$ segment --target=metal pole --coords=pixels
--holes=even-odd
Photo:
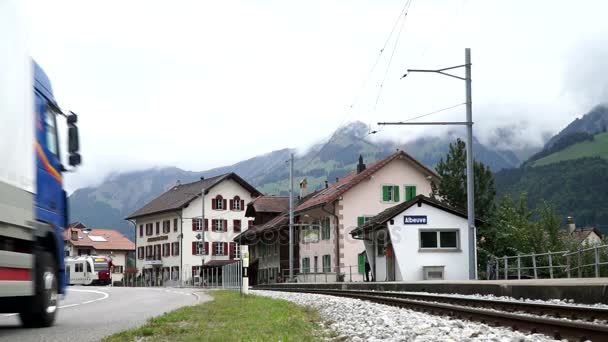
[[[598,247],[597,246],[594,248],[595,260],[595,277],[600,277],[600,256]]]
[[[580,249],[579,248],[577,257],[578,265],[578,278],[582,278],[582,253]]]
[[[521,258],[519,254],[518,253],[517,260],[518,275],[518,279],[521,279]]]
[[[507,256],[504,256],[504,262],[505,268],[504,272],[505,280],[508,280],[508,261]]]
[[[204,250],[205,244],[205,193],[206,189],[202,186],[201,193],[201,234],[202,238],[200,243],[202,244],[200,249],[203,251],[201,259],[202,264],[201,269],[201,270],[204,268],[205,260],[205,253],[207,253],[208,252]],[[201,183],[203,183],[205,177],[201,177]],[[202,276],[202,272],[201,271],[201,276]]]
[[[467,175],[467,210],[469,233],[469,279],[477,279],[477,274],[476,235],[474,201],[474,178],[473,155],[473,136],[472,127],[473,123],[472,116],[472,100],[471,57],[470,48],[465,48],[465,73],[466,95],[466,111],[467,133],[466,153]]]
[[[293,280],[294,246],[294,226],[293,228],[294,220],[293,195],[293,179],[294,159],[294,155],[295,154],[291,153],[290,158],[290,163],[289,176],[290,180],[289,203],[289,278],[291,282]]]
[[[536,259],[536,255],[532,254],[534,255],[532,255],[533,259],[532,258],[533,264],[534,278],[536,279],[538,278],[537,269]]]
[[[549,266],[550,278],[553,279],[553,269],[552,256],[551,251],[548,251],[548,258]]]

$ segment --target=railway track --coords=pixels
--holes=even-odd
[[[366,300],[372,302],[415,310],[438,315],[444,315],[458,319],[464,319],[494,326],[503,326],[516,330],[527,331],[533,333],[541,333],[559,340],[564,339],[571,341],[608,341],[608,309],[589,307],[530,302],[506,301],[490,299],[456,297],[448,295],[405,292],[366,291],[358,290],[334,290],[299,288],[285,289],[258,287],[262,290],[268,290],[290,292],[299,292],[321,294]]]

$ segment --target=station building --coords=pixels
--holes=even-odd
[[[351,231],[353,238],[363,241],[374,281],[407,281],[434,280],[467,280],[469,271],[468,248],[468,228],[467,215],[436,200],[423,195],[418,195],[412,199],[387,209],[370,219],[364,224]]]
[[[168,285],[189,282],[198,283],[202,268],[216,268],[233,262],[241,257],[239,244],[233,241],[234,237],[247,229],[254,222],[245,216],[245,210],[248,203],[262,194],[234,172],[221,175],[186,184],[177,184],[127,217],[136,226],[136,263],[138,271],[148,285]],[[205,215],[203,220],[201,193],[205,189],[204,205]],[[198,238],[204,236],[204,243]]]

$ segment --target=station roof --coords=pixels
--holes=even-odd
[[[424,203],[455,215],[466,219],[468,217],[466,213],[437,200],[423,195],[419,195],[408,201],[398,204],[383,211],[371,218],[363,225],[352,230],[350,234],[354,236],[358,236],[363,233],[374,231],[383,227],[387,222],[411,207],[418,204]],[[482,221],[476,220],[478,224]]]

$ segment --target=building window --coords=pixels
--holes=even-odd
[[[138,247],[138,259],[144,259],[144,247]]]
[[[330,238],[330,217],[326,217],[321,220],[321,239],[324,240],[329,240]]]
[[[306,257],[302,259],[302,273],[310,273],[310,258]]]
[[[64,257],[68,257],[70,254],[69,250],[65,250],[64,253]]]
[[[231,210],[238,211],[239,211],[243,210],[244,202],[245,201],[241,200],[239,196],[235,196],[230,202],[231,208]]]
[[[212,209],[217,210],[225,210],[226,208],[226,201],[221,195],[217,195],[212,201]]]
[[[233,220],[233,228],[234,232],[240,232],[241,230],[241,221],[240,219],[237,219]]]
[[[459,230],[420,230],[420,249],[455,249],[459,248]]]
[[[399,202],[399,187],[395,185],[383,185],[382,188],[382,201],[385,202]]]
[[[405,188],[406,201],[409,201],[416,197],[416,186],[410,185],[406,185]]]
[[[143,237],[143,231],[144,229],[143,224],[139,226],[139,236],[142,237]]]
[[[176,232],[178,231],[178,219],[174,219],[173,222],[173,231]]]
[[[216,242],[215,245],[215,255],[225,255],[224,247],[224,243],[222,242]]]
[[[147,225],[146,223],[146,236],[150,236],[153,235],[153,225],[152,223],[148,223]]]
[[[385,255],[387,242],[386,231],[380,231],[376,238],[377,255],[379,256],[383,256]]]
[[[170,220],[167,220],[163,221],[163,234],[167,234],[170,233]]]
[[[314,262],[313,267],[314,273],[318,273],[318,256],[314,256]]]
[[[170,244],[168,243],[166,243],[162,245],[162,253],[163,257],[171,256],[170,255]]]
[[[234,243],[234,258],[236,259],[240,259],[241,257],[241,247],[239,243]]]
[[[357,225],[358,227],[362,226],[368,222],[372,217],[370,216],[358,216],[357,219]]]
[[[160,221],[159,221],[157,222],[156,223],[156,235],[160,235]]]
[[[203,229],[202,224],[202,219],[198,218],[194,218],[193,220],[192,218],[193,227],[193,231],[201,231]]]
[[[112,273],[118,274],[122,274],[123,272],[123,266],[119,265],[115,265],[113,269]]]
[[[205,254],[204,249],[204,245],[202,241],[198,241],[200,242],[195,242],[196,246],[196,255],[203,255]]]
[[[178,256],[179,254],[179,242],[173,242],[171,248],[171,255],[174,256]]]
[[[319,240],[319,231],[320,231],[319,227],[319,223],[320,222],[317,221],[313,222],[312,227],[305,228],[303,231],[303,242],[306,243],[311,243],[318,242]]]
[[[78,256],[87,255],[91,255],[91,250],[89,249],[79,249],[78,252]]]
[[[212,221],[212,227],[213,231],[217,232],[221,232],[225,231],[225,220],[219,219],[215,219],[213,220]]]
[[[329,255],[323,255],[322,259],[323,265],[323,272],[326,273],[330,273],[331,271],[331,256]]]
[[[147,260],[151,260],[153,256],[153,246],[145,246],[146,254],[145,256]]]

